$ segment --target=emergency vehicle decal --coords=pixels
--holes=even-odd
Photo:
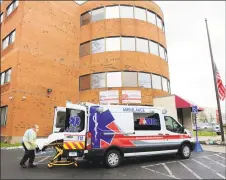
[[[101,142],[104,143],[108,143],[106,144],[110,145],[114,136],[114,131],[110,128],[107,126],[110,125],[114,120],[114,118],[108,109],[107,111],[100,113],[95,110],[99,107],[97,106],[92,106],[90,109],[89,126],[89,130],[92,134],[92,144],[93,148],[100,148],[101,146]],[[105,132],[109,133],[109,135],[103,135],[101,134]]]
[[[89,127],[89,132],[91,132],[92,136],[92,147],[95,148],[107,148],[111,145],[115,145],[120,147],[129,148],[134,148],[143,146],[147,147],[154,146],[160,146],[164,144],[171,145],[175,145],[180,144],[182,139],[187,139],[188,135],[187,134],[165,135],[156,135],[144,136],[126,135],[117,125],[114,121],[115,120],[113,116],[109,110],[100,113],[95,110],[100,106],[92,106],[91,108],[90,106]],[[157,124],[156,120],[153,118],[141,118],[139,123],[143,125],[150,125]],[[170,142],[167,141],[170,140]]]
[[[84,149],[85,147],[85,142],[76,142],[72,141],[74,142],[64,142],[63,147],[65,149],[71,149],[69,150],[74,149]]]

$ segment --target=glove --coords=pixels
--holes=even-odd
[[[36,153],[40,152],[40,150],[37,146],[35,149]]]

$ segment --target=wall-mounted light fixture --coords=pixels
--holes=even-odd
[[[52,91],[52,89],[48,88],[47,91],[47,93],[51,93]]]

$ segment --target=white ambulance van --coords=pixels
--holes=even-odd
[[[123,159],[127,157],[142,156],[173,153],[178,154],[183,158],[189,158],[194,148],[194,139],[189,131],[184,129],[184,127],[168,114],[165,109],[161,108],[145,106],[108,105],[101,105],[86,103],[82,103],[80,104],[67,104],[66,107],[55,107],[55,113],[53,131],[58,132],[62,127],[65,134],[63,148],[68,151],[73,150],[73,154],[71,151],[71,156],[75,156],[82,157],[89,160],[102,159],[108,167],[113,168],[119,166]]]

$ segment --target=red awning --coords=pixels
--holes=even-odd
[[[205,110],[194,103],[190,101],[183,99],[180,97],[176,95],[175,96],[176,108],[188,108],[193,106],[197,106],[197,107],[199,111],[202,111]]]

